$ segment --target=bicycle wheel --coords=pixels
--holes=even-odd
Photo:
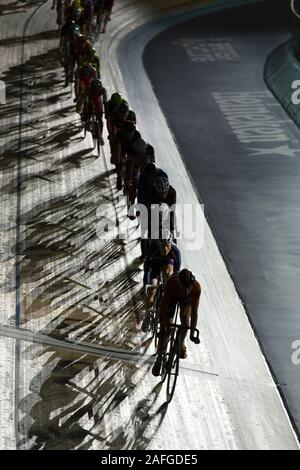
[[[96,141],[97,151],[99,157],[100,155],[101,143],[103,143],[102,134],[102,124],[100,120],[99,121],[99,116],[100,115],[96,114],[94,116],[94,137]]]
[[[159,305],[161,300],[162,294],[162,286],[163,285],[159,284],[157,289],[157,293],[155,301],[154,310],[154,314],[152,328],[154,339],[154,343],[156,348],[157,348],[159,339]]]
[[[81,121],[83,128],[84,133],[83,138],[84,139],[86,138],[88,130],[89,130],[88,121],[88,117],[86,113],[85,106],[81,115]]]
[[[65,75],[65,87],[68,87],[70,80],[70,45],[68,41],[63,45],[62,45],[60,53],[61,55],[61,63],[63,64]]]
[[[178,375],[179,371],[179,333],[177,333],[173,343],[173,347],[170,351],[168,362],[166,365],[167,375],[167,391],[166,389],[167,402],[170,403],[173,397],[176,385]],[[175,336],[175,331],[174,334]]]
[[[169,339],[164,352],[162,356],[161,375],[161,382],[163,383],[168,375],[170,361],[170,357],[174,355],[173,354],[172,352],[174,348],[175,342],[175,332],[173,328],[172,330]]]

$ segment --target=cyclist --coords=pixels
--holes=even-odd
[[[88,123],[86,124],[89,128],[89,120],[93,112],[97,117],[98,121],[100,125],[100,145],[104,145],[102,134],[103,130],[103,113],[105,108],[107,97],[105,88],[104,88],[100,79],[94,79],[91,83],[88,91],[89,93]]]
[[[141,138],[142,144],[138,137],[135,141],[133,138],[133,142],[129,149],[127,156],[127,160],[126,189],[128,188],[130,192],[130,206],[134,205],[136,200],[138,190],[139,182],[139,178],[141,174],[144,170],[146,165],[155,161],[154,149],[151,144],[146,144]],[[128,216],[131,220],[135,220],[135,215],[133,214]]]
[[[168,226],[174,238],[173,240],[176,244],[175,233],[175,217],[176,195],[176,191],[169,183],[167,176],[158,176],[154,181],[148,192],[148,197],[145,201],[145,205],[147,209],[148,217],[148,222],[146,227],[144,227],[145,221],[141,220],[141,228],[143,232],[142,241],[142,256],[141,260],[142,262],[149,244],[150,239],[159,237],[158,230],[159,228],[152,224],[152,212],[158,204],[165,203],[169,206],[170,212],[169,210]]]
[[[168,230],[164,230],[164,238],[156,240],[151,240],[148,248],[147,255],[144,265],[144,272],[143,283],[144,287],[151,285],[153,287],[146,292],[145,293],[145,303],[146,309],[151,308],[154,302],[156,290],[160,277],[164,285],[172,274],[180,271],[181,263],[181,254],[179,249],[176,244],[173,243],[173,236]],[[147,331],[150,323],[150,312],[148,311],[145,316],[142,326],[142,331]]]
[[[65,17],[66,21],[68,19],[73,20],[78,24],[80,24],[80,19],[83,12],[83,9],[81,5],[80,1],[73,1],[75,2],[65,4]]]
[[[56,6],[57,15],[57,19],[56,21],[59,27],[63,22],[63,5],[62,7],[63,0],[53,0],[53,2],[51,8],[51,9],[55,9]]]
[[[90,64],[96,69],[97,73],[97,78],[100,78],[100,60],[99,56],[93,47],[90,41],[83,35],[78,38],[77,45],[77,49],[76,51],[77,55],[76,60],[77,58],[77,63],[79,67],[85,64]]]
[[[120,167],[124,165],[124,162],[126,167],[125,174],[124,189],[125,195],[129,189],[130,190],[131,198],[131,204],[133,204],[136,196],[136,192],[139,173],[139,169],[144,158],[146,158],[146,154],[147,144],[142,138],[140,134],[136,129],[135,123],[131,121],[125,121],[121,129],[116,133],[113,150],[114,152],[114,160],[117,164],[118,181],[117,184],[118,189],[122,189],[122,177]]]
[[[161,327],[159,340],[157,350],[157,357],[152,369],[152,375],[157,376],[160,374],[162,355],[166,347],[170,332],[170,325],[172,325],[174,315],[177,304],[179,304],[181,325],[180,334],[180,346],[179,356],[183,359],[187,357],[187,351],[185,343],[185,339],[187,334],[188,328],[191,327],[190,339],[194,342],[193,330],[197,327],[198,315],[198,310],[201,292],[201,288],[200,284],[195,278],[192,272],[187,269],[183,269],[178,273],[169,278],[165,287],[163,295],[160,303],[159,312],[160,323]]]
[[[155,156],[153,147],[148,144],[148,154],[151,161],[144,166],[139,177],[138,189],[138,193],[137,198],[139,204],[147,205],[145,203],[149,200],[151,192],[153,191],[153,185],[155,181],[159,176],[168,178],[167,173],[163,170],[157,167],[155,163]]]
[[[146,207],[149,212],[149,202],[151,193],[154,191],[153,187],[155,182],[158,177],[162,177],[169,178],[163,169],[158,168],[154,162],[148,162],[144,167],[139,178],[137,197],[138,204],[140,204]],[[141,225],[142,234],[141,239],[141,253],[140,262],[144,262],[146,257],[149,242],[147,237],[148,231],[148,220],[146,228],[142,222]],[[148,149],[152,158],[154,157],[154,152],[152,153],[153,146],[148,147]],[[136,215],[139,216],[139,211],[137,211]]]
[[[83,9],[83,13],[81,16],[81,23],[80,23],[82,28],[83,34],[89,36],[91,32],[92,25],[94,13],[94,1],[92,0],[81,0],[81,2]]]
[[[109,135],[111,151],[111,163],[116,165],[117,169],[117,173],[120,168],[120,163],[118,160],[117,148],[116,141],[116,137],[117,133],[121,130],[123,126],[126,121],[130,121],[136,124],[136,116],[134,112],[128,108],[129,106],[126,100],[122,99],[119,105],[115,109],[115,110],[111,112],[109,119],[110,133]]]
[[[77,101],[76,108],[76,113],[83,114],[84,102],[88,95],[90,86],[95,79],[97,79],[97,72],[95,68],[90,64],[84,64],[83,66],[78,68],[76,74],[75,92],[76,96],[75,100]]]
[[[107,22],[111,19],[110,17],[112,9],[114,4],[114,0],[94,0],[94,12],[97,18],[97,23],[100,27],[102,23],[103,25],[103,29],[102,27],[101,33],[105,33],[106,26]]]
[[[113,132],[112,124],[110,122],[111,117],[113,113],[118,107],[121,103],[123,98],[122,97],[119,93],[116,92],[111,95],[111,97],[107,102],[106,107],[106,111],[105,115],[107,123],[107,126],[109,137]]]
[[[61,63],[65,70],[66,77],[65,82],[65,86],[67,86],[69,80],[73,82],[73,76],[75,64],[75,46],[76,40],[80,34],[80,29],[74,20],[67,19],[62,28],[61,27],[60,44],[60,51]]]

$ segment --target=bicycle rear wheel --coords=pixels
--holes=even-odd
[[[177,334],[173,341],[173,346],[171,350],[168,359],[168,363],[166,364],[167,376],[167,391],[166,389],[167,402],[170,403],[173,397],[177,381],[179,370],[179,334]]]
[[[94,148],[97,148],[97,153],[99,157],[100,155],[101,144],[102,138],[102,130],[100,122],[97,115],[93,113],[93,120],[92,131],[94,144]]]

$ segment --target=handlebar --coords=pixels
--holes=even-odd
[[[191,329],[190,335],[190,339],[193,343],[198,344],[200,343],[199,332],[199,330],[195,328],[196,329]]]
[[[198,329],[196,328],[187,327],[188,330],[190,330],[190,340],[195,344],[200,344],[200,340],[199,335],[200,334]],[[174,327],[179,328],[183,325],[179,324],[172,324],[168,326],[170,327]]]

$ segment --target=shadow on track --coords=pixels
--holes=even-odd
[[[142,348],[145,353],[150,344],[145,342],[144,334],[137,330],[142,304],[139,287],[140,267],[135,263],[126,263],[126,251],[132,250],[138,242],[134,228],[131,228],[132,237],[128,240],[99,238],[99,228],[104,232],[108,217],[117,224],[123,217],[116,209],[118,199],[112,193],[110,180],[114,178],[111,170],[93,176],[73,190],[67,188],[68,179],[76,178],[76,172],[93,163],[96,157],[89,148],[78,150],[75,146],[80,139],[81,128],[75,117],[74,104],[70,103],[70,95],[62,89],[64,79],[56,48],[49,51],[29,58],[23,66],[13,67],[3,75],[7,86],[7,104],[1,108],[0,118],[5,124],[1,131],[0,137],[8,137],[0,155],[0,164],[5,175],[5,182],[0,191],[3,202],[17,194],[21,199],[33,193],[30,210],[22,209],[20,243],[13,248],[5,261],[14,261],[17,251],[20,259],[20,288],[21,292],[20,325],[35,325],[40,332],[65,341],[69,339],[120,348],[130,351]],[[105,357],[99,359],[78,353],[31,345],[22,356],[31,369],[35,363],[45,361],[42,370],[36,370],[29,386],[29,392],[19,403],[21,420],[18,424],[22,438],[21,447],[33,449],[89,449],[97,440],[97,448],[114,448],[117,444],[124,448],[146,448],[165,414],[161,409],[154,410],[158,395],[155,391],[140,402],[136,397],[133,406],[127,407],[131,418],[122,427],[118,418],[120,409],[141,385],[149,367],[124,363],[119,360]],[[8,294],[15,291],[15,267],[11,268],[1,289]],[[20,154],[20,111],[22,116],[21,139],[22,172],[18,181],[15,175]],[[33,196],[44,191],[50,196],[47,201],[41,202]],[[62,186],[67,186],[64,195],[55,191]],[[42,37],[27,40],[49,39],[47,31]],[[16,227],[12,225],[7,230],[15,231]],[[133,429],[129,429],[130,422],[134,423]]]

